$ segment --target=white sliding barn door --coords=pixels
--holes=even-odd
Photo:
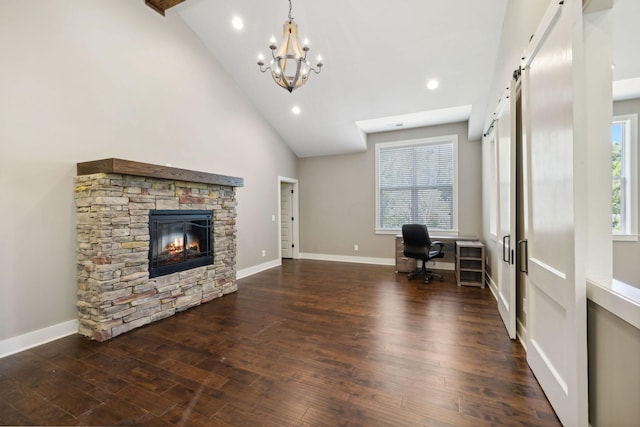
[[[525,236],[527,240],[527,359],[531,368],[563,424],[567,426],[588,426],[587,391],[586,316],[585,281],[576,268],[574,162],[574,81],[572,57],[572,0],[561,5],[554,1],[535,34],[523,65],[522,88],[524,132],[524,180]]]
[[[498,248],[502,258],[500,264],[497,287],[497,299],[499,311],[510,338],[516,339],[516,278],[515,259],[516,219],[516,187],[515,170],[516,166],[515,103],[515,90],[508,90],[498,108],[496,137],[497,151],[498,197]],[[515,88],[516,83],[512,82],[511,86]]]

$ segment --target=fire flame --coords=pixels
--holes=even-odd
[[[184,247],[183,239],[181,237],[180,239],[176,238],[172,243],[167,244],[165,248],[171,255],[178,254],[183,252],[185,248]],[[187,251],[192,250],[200,253],[200,248],[199,241],[196,240],[187,245],[186,249]]]

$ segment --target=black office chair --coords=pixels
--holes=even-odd
[[[420,224],[406,224],[402,226],[402,232],[404,248],[403,254],[407,257],[417,259],[422,261],[422,268],[413,272],[408,275],[409,280],[420,275],[424,276],[425,283],[429,283],[431,278],[436,277],[443,281],[442,275],[430,271],[426,269],[426,263],[430,260],[436,258],[444,258],[443,250],[444,244],[438,241],[431,241],[426,225]]]

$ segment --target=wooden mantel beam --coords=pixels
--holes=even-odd
[[[166,10],[176,5],[181,3],[186,0],[145,0],[145,4],[164,16]]]
[[[77,163],[77,175],[79,176],[100,173],[127,175],[193,182],[234,187],[244,187],[244,179],[239,177],[228,176],[158,165],[113,158],[99,160]]]

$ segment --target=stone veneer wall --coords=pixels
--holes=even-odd
[[[77,235],[78,301],[79,333],[96,340],[103,341],[138,327],[170,316],[178,312],[211,300],[237,290],[235,263],[236,255],[236,210],[235,187],[106,173],[97,173],[75,177],[75,194],[77,210]],[[149,234],[149,213],[150,209],[168,209],[213,210],[214,264],[150,279],[148,270]]]

